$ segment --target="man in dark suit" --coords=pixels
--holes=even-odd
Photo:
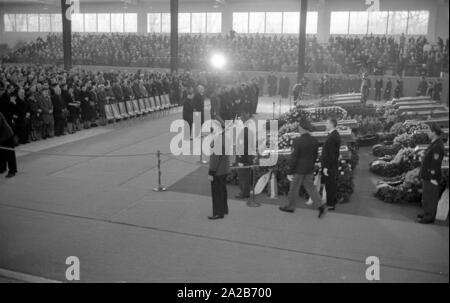
[[[337,126],[337,120],[334,118],[328,118],[327,123],[327,129],[328,133],[329,133],[322,149],[321,164],[323,176],[322,178],[324,182],[326,191],[327,205],[329,210],[334,210],[337,202],[336,193],[337,195],[337,187],[338,165],[339,160],[340,148],[341,141],[339,133],[336,128]]]
[[[250,197],[251,186],[252,174],[252,169],[247,167],[248,168],[239,168],[237,171],[239,183],[240,193],[235,198],[241,199],[245,199]],[[243,144],[244,150],[242,155],[237,155],[237,162],[238,166],[248,166],[252,164],[252,155],[250,155],[248,149],[249,145],[249,131],[248,127],[244,127],[243,133],[241,137],[243,141],[239,141],[239,144]],[[244,111],[241,115],[242,122],[245,123],[249,118],[249,113]],[[251,202],[249,206],[254,206]]]
[[[5,176],[8,178],[14,177],[17,172],[17,166],[16,157],[14,149],[14,143],[13,136],[14,138],[14,133],[11,127],[8,123],[6,119],[0,111],[0,175],[1,174],[5,173],[8,167],[8,174]],[[2,147],[6,149],[1,149]]]
[[[418,222],[424,224],[429,224],[434,222],[440,197],[440,184],[442,176],[441,169],[442,162],[444,155],[444,147],[442,139],[441,140],[442,131],[437,125],[433,124],[430,131],[429,136],[432,142],[428,147],[423,158],[420,172],[420,176],[423,185],[422,200],[423,214],[418,215]]]
[[[290,186],[288,196],[288,204],[279,208],[282,211],[291,213],[295,211],[296,200],[299,194],[300,187],[303,186],[306,191],[314,203],[320,207],[318,207],[319,213],[319,219],[325,212],[325,206],[314,184],[314,176],[315,164],[318,154],[319,143],[309,132],[305,127],[299,126],[300,137],[296,138],[293,143],[293,151],[291,155],[289,170],[287,177],[290,182]]]
[[[226,179],[229,172],[229,156],[224,154],[224,142],[222,142],[222,152],[219,154],[212,153],[210,157],[210,163],[208,175],[208,178],[211,182],[212,201],[213,207],[213,212],[212,216],[209,216],[208,219],[212,220],[225,218],[223,217],[228,214],[227,194]]]

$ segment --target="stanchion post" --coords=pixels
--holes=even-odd
[[[202,164],[206,164],[209,163],[205,160],[203,160],[202,142],[202,134],[200,130],[200,148],[201,146],[200,151],[200,158],[198,162],[198,163]]]
[[[247,202],[247,206],[252,207],[259,207],[261,204],[255,201],[256,194],[255,193],[255,185],[256,185],[255,181],[256,179],[255,166],[252,166],[252,186],[253,190],[252,191],[251,199]]]
[[[281,112],[282,98],[280,98],[279,103],[279,114],[278,119],[281,115]]]
[[[157,187],[153,189],[153,191],[158,192],[162,192],[167,190],[166,188],[161,185],[161,174],[162,176],[161,169],[161,153],[159,149],[157,152],[157,158],[158,164],[157,162],[158,172],[158,185]]]
[[[275,120],[275,101],[273,101],[273,120]]]

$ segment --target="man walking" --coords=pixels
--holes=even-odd
[[[327,127],[328,135],[323,147],[322,151],[321,160],[321,164],[323,175],[322,179],[323,179],[325,185],[327,202],[328,210],[335,210],[335,206],[337,203],[337,187],[338,165],[340,150],[341,139],[339,133],[336,128],[337,126],[337,120],[334,118],[328,118],[327,123]]]
[[[319,143],[309,132],[308,130],[302,127],[300,122],[299,131],[301,135],[293,141],[293,151],[291,155],[289,171],[287,177],[290,182],[290,187],[288,195],[288,204],[279,208],[281,211],[293,213],[295,209],[296,200],[299,194],[300,187],[303,186],[306,191],[316,205],[318,205],[319,215],[319,219],[325,212],[325,206],[314,184],[314,172],[316,159],[317,159]]]

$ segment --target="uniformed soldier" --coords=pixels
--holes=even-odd
[[[429,133],[429,136],[432,142],[425,151],[420,171],[420,178],[421,176],[423,186],[422,199],[423,214],[418,214],[418,222],[424,224],[429,224],[434,222],[437,210],[437,207],[440,197],[441,167],[444,154],[444,145],[441,138],[442,132],[438,125],[433,124]]]

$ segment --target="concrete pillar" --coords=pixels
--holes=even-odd
[[[221,13],[222,11],[222,33],[225,34],[229,33],[232,29],[233,20],[232,11],[232,10],[229,5],[223,5],[222,8]]]
[[[61,0],[62,23],[62,29],[63,49],[63,53],[64,69],[69,71],[72,67],[72,55],[71,34],[71,21],[70,17],[72,10],[70,1],[67,5],[67,0]]]
[[[305,71],[305,63],[306,41],[306,26],[307,10],[308,0],[301,0],[300,17],[299,39],[298,60],[297,79],[297,83],[301,83],[300,82],[304,75]]]
[[[318,15],[317,34],[317,38],[320,43],[324,43],[328,41],[330,33],[330,25],[331,11],[329,7],[330,6],[327,0],[319,0],[317,5]]]
[[[170,51],[171,61],[170,59],[171,72],[176,72],[178,69],[178,18],[179,4],[178,0],[170,0],[171,25],[170,40]]]

